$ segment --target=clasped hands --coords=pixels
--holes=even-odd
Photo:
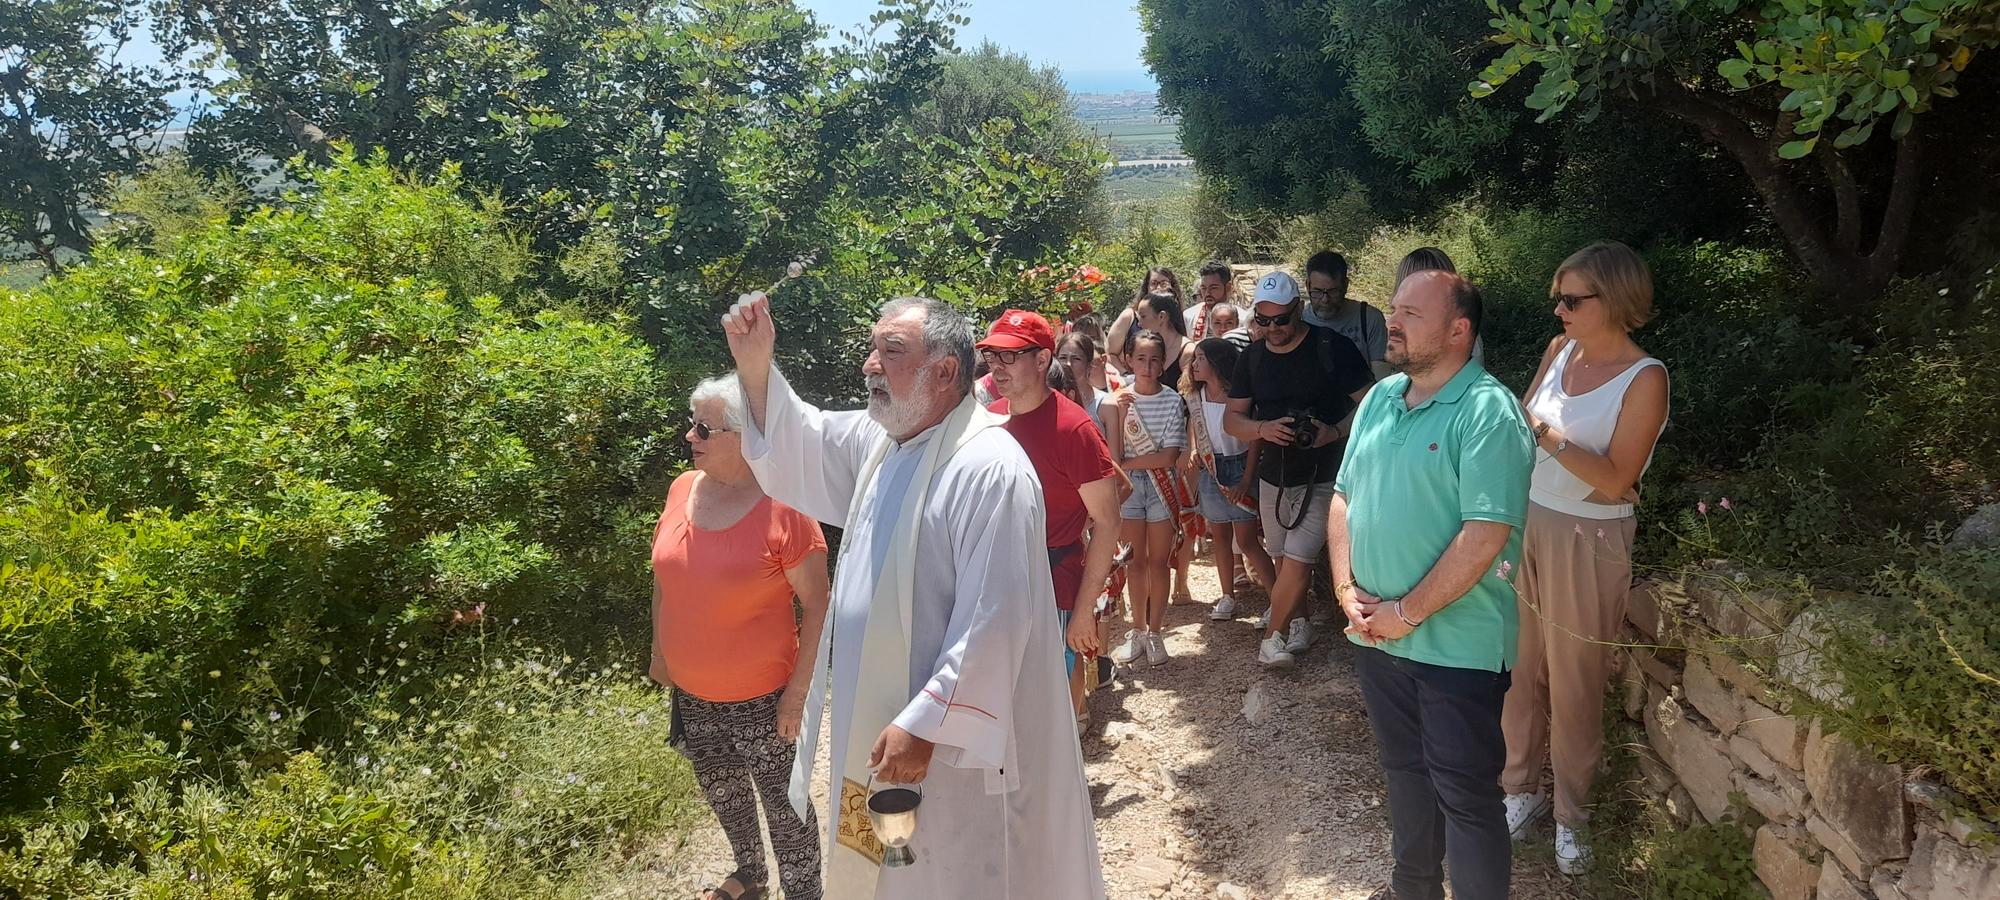
[[[1397,604],[1401,601],[1390,601],[1376,596],[1356,585],[1350,585],[1340,598],[1340,605],[1349,622],[1344,632],[1356,636],[1371,644],[1399,639],[1411,633],[1415,628],[1398,613]]]

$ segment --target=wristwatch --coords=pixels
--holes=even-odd
[[[1552,456],[1558,456],[1567,449],[1569,445],[1569,441],[1565,438],[1557,443],[1555,450]]]
[[[1541,422],[1536,425],[1533,430],[1533,440],[1537,443],[1544,439],[1551,427],[1549,423],[1545,422]]]

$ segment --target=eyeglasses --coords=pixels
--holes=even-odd
[[[990,366],[996,363],[1003,365],[1013,365],[1022,354],[1034,352],[1034,348],[1024,348],[1026,349],[1012,350],[980,349],[980,358]]]
[[[1584,300],[1596,298],[1600,295],[1593,293],[1578,295],[1571,295],[1558,292],[1551,296],[1567,310],[1573,312],[1577,310]]]
[[[697,437],[704,441],[708,440],[716,433],[726,433],[732,430],[725,427],[717,426],[711,426],[696,419],[692,424],[692,429]]]
[[[1315,299],[1323,299],[1335,297],[1336,293],[1333,289],[1315,289],[1308,289],[1308,297]]]
[[[1274,316],[1253,315],[1253,322],[1261,327],[1280,327],[1288,325],[1293,321],[1297,314],[1296,312],[1290,312]]]

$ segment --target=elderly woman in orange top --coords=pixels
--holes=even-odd
[[[693,418],[688,434],[694,468],[674,480],[651,547],[654,573],[652,678],[670,688],[694,774],[731,843],[736,868],[706,900],[749,900],[765,896],[768,876],[758,821],[759,796],[777,857],[784,896],[793,900],[817,900],[821,895],[818,826],[809,806],[803,819],[795,813],[787,797],[796,741],[829,597],[826,543],[819,523],[766,496],[742,455],[741,434],[744,417],[735,374],[703,381],[691,394]],[[795,596],[803,612],[795,616]]]

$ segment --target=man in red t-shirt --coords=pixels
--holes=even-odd
[[[1094,620],[1094,603],[1113,567],[1119,521],[1119,502],[1116,489],[1121,474],[1097,425],[1078,404],[1048,387],[1047,377],[1055,349],[1054,331],[1045,318],[1033,311],[1006,311],[976,346],[1000,396],[989,409],[1010,416],[1006,429],[1024,447],[1044,490],[1047,538],[1058,608],[1063,618],[1071,651],[1096,652],[1099,639]],[[1083,716],[1082,674],[1071,653],[1065,653],[1077,715]],[[1086,526],[1099,539],[1085,541]]]

